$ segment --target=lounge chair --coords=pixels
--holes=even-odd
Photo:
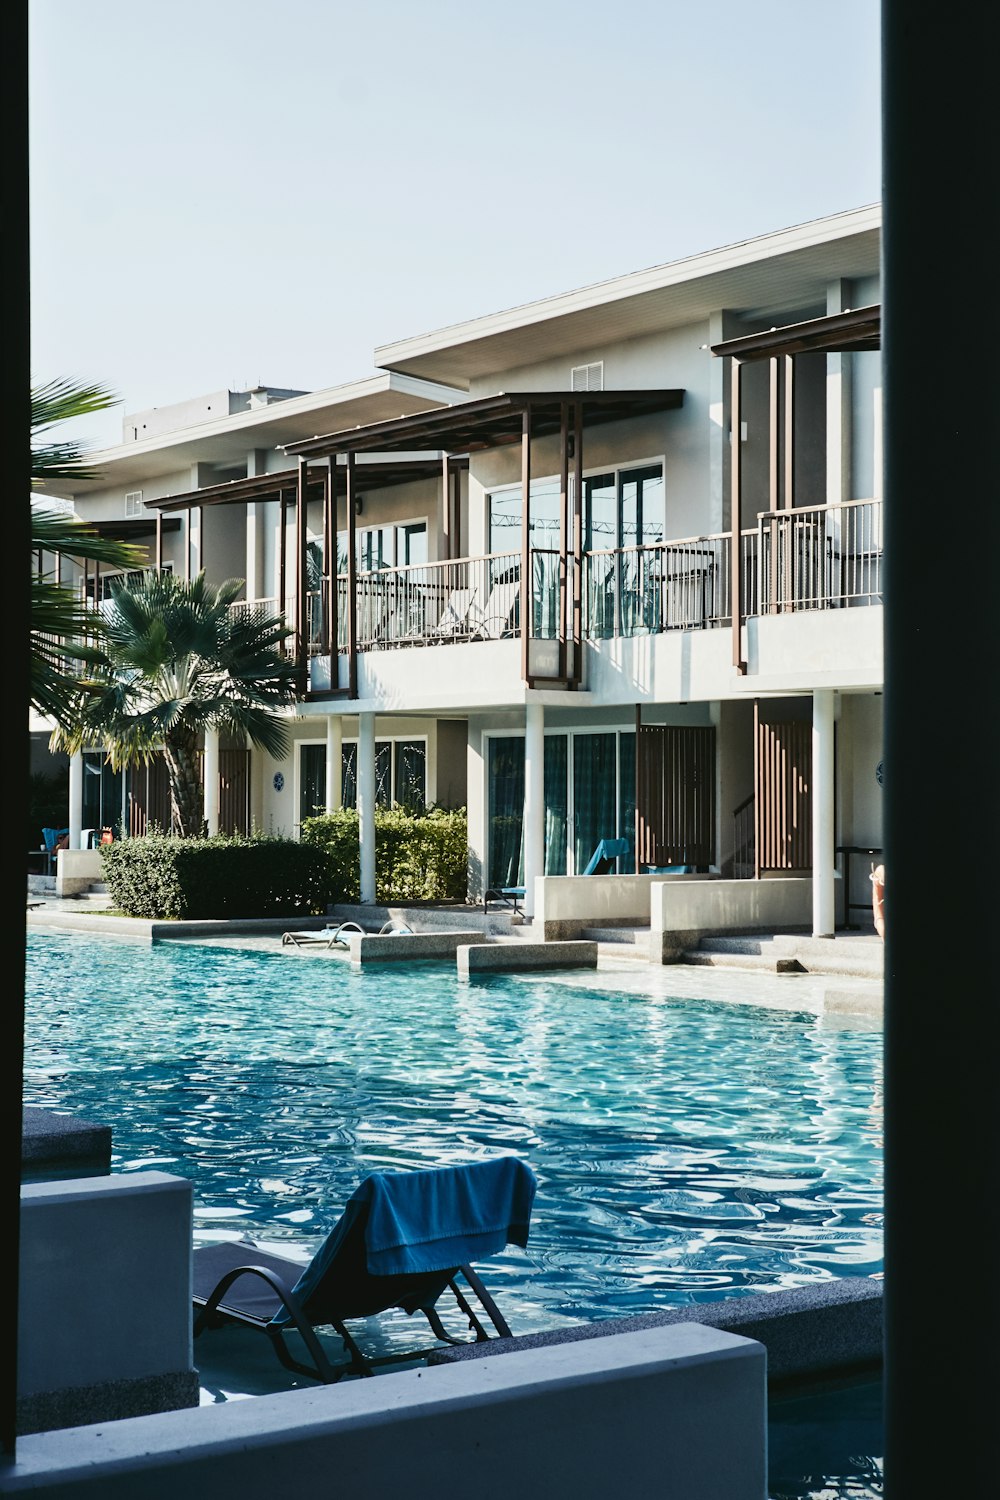
[[[588,875],[612,873],[617,858],[627,856],[630,851],[630,841],[624,839],[601,839],[582,874]]]
[[[363,933],[364,929],[357,922],[349,921],[334,927],[329,926],[317,931],[306,930],[285,932],[282,936],[282,945],[305,946],[319,946],[331,949],[335,947],[350,947],[350,933]]]
[[[424,1356],[427,1348],[377,1357],[365,1355],[345,1323],[398,1308],[407,1313],[422,1312],[437,1340],[450,1344],[485,1341],[492,1336],[511,1337],[512,1332],[470,1263],[498,1253],[509,1244],[526,1246],[537,1180],[527,1164],[509,1156],[469,1164],[406,1172],[373,1174],[364,1180],[348,1201],[341,1217],[308,1265],[260,1249],[251,1242],[224,1242],[195,1249],[193,1259],[194,1337],[210,1327],[239,1325],[266,1332],[283,1367],[329,1385],[348,1373],[368,1377],[380,1365]],[[447,1332],[435,1305],[449,1288],[473,1338],[459,1338]],[[331,1326],[343,1342],[347,1358],[334,1364],[323,1348],[316,1329]],[[296,1358],[285,1338],[293,1327],[301,1337],[307,1355]],[[470,1292],[480,1307],[475,1312]]]
[[[508,579],[494,584],[485,605],[474,622],[473,634],[476,639],[499,639],[514,632],[520,587],[519,581]]]
[[[436,625],[425,637],[427,642],[444,641],[468,637],[472,631],[472,615],[477,591],[475,587],[456,589],[452,591]]]

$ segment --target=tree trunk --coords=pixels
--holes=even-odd
[[[200,837],[205,831],[203,787],[198,773],[197,747],[194,735],[170,736],[164,744],[164,755],[168,772],[173,824],[181,837]]]

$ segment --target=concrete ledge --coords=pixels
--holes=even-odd
[[[181,1494],[185,1500],[274,1500],[275,1495],[327,1495],[330,1491],[439,1500],[443,1490],[482,1500],[507,1500],[518,1490],[550,1500],[605,1500],[608,1495],[657,1496],[659,1500],[760,1500],[766,1490],[766,1389],[764,1349],[750,1340],[690,1323],[563,1347],[519,1350],[502,1359],[395,1373],[365,1380],[23,1438],[17,1445],[17,1462],[4,1472],[3,1493],[41,1500],[171,1500]]]
[[[103,1421],[131,1413],[199,1403],[199,1384],[192,1356],[191,1252],[193,1211],[191,1182],[159,1172],[145,1172],[24,1185],[21,1189],[18,1370],[18,1401],[21,1418],[29,1426]]]
[[[598,961],[598,943],[590,941],[568,941],[549,943],[537,943],[515,941],[459,946],[456,951],[457,967],[460,976],[475,972],[496,972],[588,967],[596,969]]]
[[[440,931],[378,935],[355,933],[350,935],[349,948],[351,963],[363,965],[374,962],[392,962],[441,959],[453,957],[460,946],[469,944],[469,930]]]
[[[766,1347],[768,1379],[772,1382],[833,1376],[881,1364],[883,1344],[883,1282],[867,1278],[843,1278],[777,1292],[738,1297],[626,1318],[574,1326],[549,1332],[434,1352],[432,1364],[461,1362],[499,1355],[518,1349],[544,1347],[633,1332],[640,1329],[694,1323],[754,1339]]]
[[[25,1106],[22,1112],[21,1177],[23,1182],[86,1177],[110,1174],[112,1135],[111,1126],[94,1124],[76,1117],[57,1114],[47,1109]]]

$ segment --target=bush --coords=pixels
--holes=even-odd
[[[121,840],[101,848],[104,878],[115,908],[130,916],[152,919],[200,920],[298,916],[325,914],[334,877],[329,856],[322,847],[285,839],[220,835],[199,839],[186,839],[156,833]]]
[[[399,807],[376,809],[376,901],[380,903],[411,901],[465,901],[468,882],[468,831],[466,810],[433,809],[419,814]],[[360,900],[359,873],[360,842],[358,813],[351,808],[303,820],[301,842],[328,852],[333,873],[332,902],[354,903]]]

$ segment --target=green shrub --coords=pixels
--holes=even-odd
[[[284,839],[219,835],[201,839],[184,839],[156,833],[121,840],[101,848],[104,878],[115,908],[134,918],[191,920],[278,917],[324,914],[329,902],[334,873],[324,848]]]
[[[375,809],[376,849],[376,901],[380,903],[410,901],[464,901],[467,895],[468,833],[466,810],[433,809],[421,814],[397,807]],[[356,810],[346,809],[303,820],[301,842],[323,849],[330,855],[333,878],[332,902],[359,902],[359,819]]]

